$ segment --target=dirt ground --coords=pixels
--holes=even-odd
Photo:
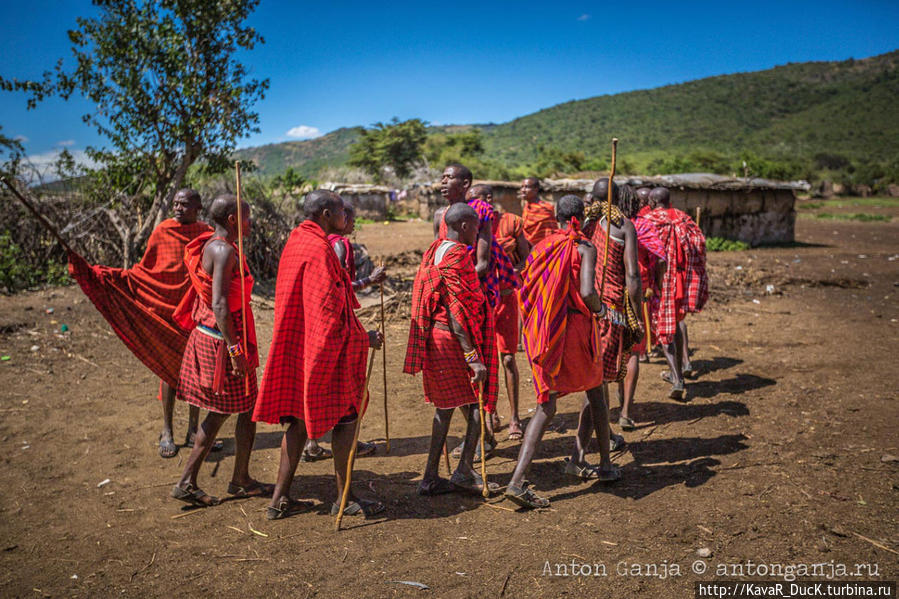
[[[691,597],[694,580],[758,580],[772,577],[750,574],[748,564],[825,564],[842,579],[839,565],[871,564],[858,579],[894,581],[899,573],[899,462],[896,356],[898,352],[899,222],[867,223],[799,219],[795,246],[710,255],[712,298],[706,311],[688,320],[698,377],[688,383],[688,403],[667,400],[660,359],[642,367],[634,413],[640,429],[625,433],[627,448],[613,457],[625,476],[615,485],[577,483],[560,472],[560,460],[569,450],[580,399],[562,399],[556,429],[547,434],[529,478],[553,502],[550,509],[522,514],[506,501],[449,495],[427,500],[414,492],[425,460],[432,412],[423,402],[420,380],[400,374],[408,326],[401,304],[394,300],[387,332],[391,451],[358,460],[353,483],[359,495],[378,498],[388,506],[385,519],[368,521],[348,517],[340,533],[325,513],[335,495],[330,461],[299,465],[296,495],[317,501],[318,509],[277,523],[264,520],[265,499],[230,501],[209,510],[186,511],[167,495],[188,453],[166,461],[155,454],[161,416],[154,379],[117,339],[76,286],[0,298],[0,357],[0,438],[0,596],[184,596],[399,597],[431,594],[442,597],[586,597]],[[405,289],[430,235],[427,223],[366,224],[357,235],[373,255],[387,255],[397,289]],[[233,463],[233,424],[224,426],[225,450],[212,456],[201,473],[201,484],[212,494],[224,495]],[[251,466],[256,477],[273,482],[278,464],[279,427],[260,425]],[[378,357],[370,412],[366,415],[362,439],[384,439],[380,361]],[[519,449],[502,431],[499,449],[487,466],[491,480],[507,483]],[[255,306],[261,346],[266,351],[273,326],[270,302]],[[523,415],[535,404],[531,381],[525,373],[521,380]],[[176,436],[183,439],[187,409],[177,406]],[[743,564],[744,578],[732,565],[722,577],[719,564]],[[451,429],[455,444],[463,431],[460,417]],[[700,549],[707,572],[693,573]],[[505,394],[500,394],[500,414],[509,414]],[[557,564],[566,564],[572,576],[558,576]],[[399,581],[423,583],[429,592]]]

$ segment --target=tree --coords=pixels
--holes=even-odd
[[[199,161],[208,172],[220,172],[230,167],[237,140],[258,131],[258,115],[250,107],[263,98],[269,82],[249,78],[247,68],[234,57],[238,50],[249,50],[265,40],[252,28],[243,24],[260,0],[92,0],[100,14],[94,18],[78,18],[76,29],[68,31],[75,66],[68,70],[62,60],[39,81],[1,81],[2,87],[27,92],[30,109],[47,96],[58,95],[65,99],[79,93],[97,105],[95,111],[82,117],[106,139],[108,147],[87,149],[88,156],[101,167],[87,170],[97,183],[126,182],[125,188],[110,189],[110,218],[122,238],[124,264],[132,264],[154,228],[163,219],[177,189],[181,187],[190,166]],[[127,196],[131,202],[118,201]]]
[[[422,160],[422,150],[426,136],[426,127],[424,122],[416,118],[400,122],[395,116],[389,124],[375,123],[371,128],[362,131],[360,139],[350,147],[350,166],[359,166],[378,180],[383,180],[385,166],[392,168],[397,177],[402,178],[408,177],[416,164]]]
[[[0,176],[5,177],[15,177],[18,171],[24,149],[20,141],[16,139],[5,136],[2,132],[2,126],[0,126],[0,162]]]

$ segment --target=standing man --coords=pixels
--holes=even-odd
[[[478,239],[479,215],[465,203],[455,202],[447,209],[443,221],[447,230],[445,236],[434,241],[425,253],[414,282],[409,340],[403,369],[408,375],[422,372],[425,400],[435,407],[429,455],[418,494],[429,496],[460,490],[480,494],[486,483],[472,466],[480,430],[479,393],[483,393],[485,403],[492,407],[496,401],[496,379],[490,380],[488,372],[496,372],[496,355],[492,312],[474,270],[468,249]],[[440,478],[438,468],[453,413],[457,407],[462,409],[468,423],[458,466],[449,480]],[[492,491],[499,488],[495,485],[490,485]]]
[[[281,255],[276,287],[273,337],[253,420],[285,425],[277,482],[267,513],[269,519],[285,518],[306,507],[290,497],[290,489],[306,438],[319,438],[331,429],[337,501],[332,504],[331,513],[336,515],[347,474],[356,421],[360,417],[366,376],[366,359],[369,348],[379,349],[383,339],[378,331],[365,331],[354,312],[359,306],[348,278],[326,236],[346,230],[346,216],[343,201],[336,193],[316,189],[307,195],[304,202],[305,221],[293,230]],[[345,515],[372,516],[386,509],[380,502],[357,499],[350,488]]]
[[[576,195],[566,195],[557,203],[558,217],[561,228],[553,232],[534,248],[524,271],[521,295],[524,324],[525,349],[532,369],[538,404],[534,415],[525,432],[518,459],[505,495],[508,499],[525,508],[549,507],[549,502],[529,488],[524,479],[545,431],[555,415],[557,399],[564,394],[586,391],[572,454],[565,461],[565,472],[583,480],[596,479],[609,482],[620,478],[620,471],[611,465],[608,408],[602,391],[603,371],[601,325],[606,310],[596,290],[594,279],[597,250],[580,232],[580,223],[584,218],[584,205]],[[594,433],[599,444],[600,466],[593,466],[586,461],[589,442]]]
[[[534,246],[559,227],[556,220],[553,205],[539,198],[540,185],[538,177],[528,177],[523,180],[519,192],[519,198],[524,202],[522,219],[524,235],[529,243]]]
[[[256,399],[257,389],[256,369],[259,364],[255,328],[250,302],[254,280],[243,260],[243,281],[236,242],[238,238],[237,197],[228,195],[216,198],[209,211],[215,226],[214,232],[206,232],[188,243],[185,249],[185,261],[191,285],[173,314],[175,321],[190,332],[180,371],[177,396],[192,405],[210,411],[198,431],[194,447],[185,465],[181,478],[171,491],[171,497],[199,507],[215,506],[221,501],[199,489],[197,478],[200,469],[226,419],[232,414],[238,414],[235,432],[236,447],[234,469],[227,493],[239,497],[261,497],[270,495],[275,487],[255,481],[247,470],[257,428],[250,415]],[[250,229],[249,206],[244,202],[241,227],[245,237]]]
[[[152,232],[141,261],[129,270],[89,264],[78,254],[69,253],[69,272],[117,335],[139,360],[160,378],[160,393],[163,410],[163,429],[159,436],[158,454],[164,458],[173,458],[180,449],[174,442],[172,426],[175,396],[182,359],[189,334],[174,322],[172,314],[182,297],[191,285],[184,262],[184,249],[188,242],[211,230],[207,224],[196,219],[202,207],[199,194],[193,189],[181,189],[174,195],[173,206],[174,217],[163,221]],[[192,446],[197,428],[199,409],[191,405],[186,443]],[[220,442],[212,450],[221,450]]]

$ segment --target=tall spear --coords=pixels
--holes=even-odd
[[[386,327],[384,301],[384,286],[383,281],[379,284],[380,290],[380,323],[382,336],[384,337],[382,355],[383,381],[383,388],[384,394],[383,398],[384,406],[384,420],[386,443],[386,453],[389,454],[390,450],[388,399],[387,374],[386,341]],[[379,261],[379,266],[383,268],[384,264],[383,256]]]
[[[243,304],[246,300],[245,287],[245,283],[243,237],[242,202],[241,193],[241,174],[239,161],[235,161],[237,198],[237,211],[238,251],[238,259],[242,304],[241,308],[242,326],[242,346],[245,357],[248,351],[246,313],[246,308]],[[249,394],[250,389],[249,376],[247,372],[245,380],[245,393]]]

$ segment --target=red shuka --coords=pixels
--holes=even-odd
[[[502,248],[513,264],[517,266],[523,257],[518,255],[518,237],[523,234],[523,219],[517,215],[510,213],[501,213],[500,218],[495,221],[493,233],[497,242]]]
[[[213,296],[213,277],[202,265],[203,254],[208,243],[213,239],[226,240],[210,231],[197,237],[185,247],[184,260],[192,284],[174,311],[173,318],[183,328],[191,331],[182,361],[177,391],[178,398],[191,404],[215,412],[228,414],[248,412],[253,406],[256,398],[257,383],[255,369],[259,366],[258,351],[254,320],[250,302],[254,280],[244,259],[244,278],[241,286],[240,269],[235,265],[227,290],[227,298],[232,328],[243,346],[243,311],[246,315],[246,331],[247,345],[244,349],[249,369],[247,385],[244,378],[232,374],[225,340],[214,338],[200,330],[199,326],[219,332],[215,315],[211,307]],[[237,253],[237,248],[232,242],[232,246]]]
[[[558,224],[556,219],[553,204],[542,200],[538,200],[533,202],[525,202],[522,217],[523,231],[526,238],[533,247],[554,231],[558,229]]]
[[[185,245],[199,235],[211,230],[207,224],[200,222],[184,225],[173,219],[166,219],[152,233],[141,261],[131,269],[119,269],[100,265],[92,266],[76,253],[69,253],[69,272],[121,340],[144,365],[174,389],[177,385],[182,358],[188,336],[173,320],[172,313],[190,285],[183,259]]]
[[[577,249],[578,243],[585,239],[576,225],[566,230],[554,231],[533,249],[529,257],[523,275],[521,294],[525,351],[531,365],[538,403],[548,402],[551,392],[562,394],[588,390],[603,384],[604,375],[601,359],[601,325],[584,303],[580,293],[581,255]]]
[[[488,371],[484,394],[485,406],[488,412],[494,412],[498,393],[498,361],[495,339],[493,311],[489,306],[477,276],[469,252],[463,244],[456,242],[445,253],[439,265],[434,264],[435,253],[445,240],[439,239],[434,241],[424,255],[413,286],[410,332],[403,372],[413,375],[422,370],[426,401],[440,408],[453,408],[477,402],[477,387],[470,382],[471,372],[464,359],[461,345],[449,329],[449,313],[462,325],[480,356]]]
[[[306,220],[293,230],[281,255],[276,286],[273,338],[253,419],[270,423],[280,423],[291,417],[304,421],[309,438],[319,438],[334,427],[341,418],[361,410],[365,380],[366,356],[369,348],[368,335],[353,311],[359,307],[347,273],[341,266],[322,228],[312,220]]]
[[[709,296],[705,264],[705,240],[700,230],[685,212],[672,208],[657,208],[653,210],[641,210],[640,215],[653,224],[666,250],[667,268],[663,278],[658,308],[653,307],[652,324],[660,343],[665,344],[673,342],[677,324],[689,312],[697,312],[702,309]]]
[[[625,289],[624,241],[612,237],[609,247],[605,283],[601,298],[603,304],[621,314],[625,312]],[[601,320],[602,340],[602,359],[606,383],[617,381],[624,372],[623,367],[626,361],[625,353],[629,353],[629,347],[624,347],[624,339],[625,327],[621,324],[613,323],[608,317]],[[597,258],[595,270],[595,284],[598,292],[603,278],[603,259],[605,255],[607,237],[604,217],[596,224],[591,240],[597,248]]]

